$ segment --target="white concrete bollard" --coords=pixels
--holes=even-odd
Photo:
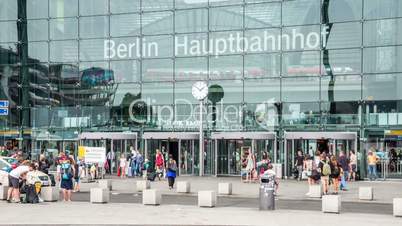
[[[100,188],[91,188],[90,191],[90,202],[93,203],[108,203],[110,200],[110,191],[106,189]]]
[[[7,199],[7,195],[9,187],[7,186],[0,186],[0,200],[5,200]]]
[[[137,180],[136,187],[137,191],[139,192],[143,192],[145,190],[150,189],[150,181],[146,180],[139,180],[138,182]]]
[[[153,189],[143,190],[143,195],[142,199],[143,205],[160,205],[162,200],[162,196],[160,192],[157,190]]]
[[[218,186],[218,194],[227,195],[232,195],[232,183],[219,183]]]
[[[393,201],[393,215],[396,217],[402,217],[402,198],[394,198]]]
[[[339,214],[341,210],[341,197],[338,195],[324,195],[322,198],[322,212],[327,213],[335,213]]]
[[[109,180],[103,179],[105,180],[99,180],[98,183],[99,188],[106,189],[110,191],[112,190],[112,182],[113,181]]]
[[[322,186],[319,184],[314,184],[309,187],[309,196],[312,198],[321,198],[322,196]]]
[[[374,199],[373,188],[371,187],[359,187],[359,199],[362,200],[367,200],[372,201]]]
[[[178,181],[177,184],[177,192],[180,193],[190,193],[191,189],[191,184],[189,182],[185,181]]]
[[[215,207],[217,203],[217,196],[215,191],[199,191],[198,194],[198,206],[201,207]]]
[[[46,202],[52,202],[59,201],[60,196],[60,192],[59,188],[55,187],[50,187],[51,186],[47,187],[42,187],[41,190],[41,198]]]

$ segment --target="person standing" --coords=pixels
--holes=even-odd
[[[132,150],[130,165],[131,167],[131,173],[132,177],[136,177],[137,175],[137,152],[134,150]]]
[[[121,178],[125,178],[126,176],[126,168],[128,167],[127,160],[124,154],[121,154],[121,156],[119,164],[120,170],[120,174]]]
[[[343,173],[341,172],[343,172],[341,164],[338,162],[335,156],[332,156],[331,159],[330,165],[331,169],[331,173],[330,178],[333,186],[334,194],[337,195],[339,191],[339,178]]]
[[[343,152],[342,150],[339,155],[339,163],[341,166],[343,172],[341,178],[341,186],[340,184],[341,190],[347,191],[347,180],[349,177],[349,160],[345,154],[344,150]]]
[[[136,168],[135,166],[136,170],[136,175],[141,176],[142,174],[142,167],[144,160],[144,159],[141,153],[137,150],[136,153]]]
[[[356,180],[357,164],[357,157],[354,150],[351,150],[350,153],[350,171],[351,169],[349,176],[349,181],[354,181]]]
[[[298,174],[298,181],[302,180],[303,168],[304,158],[303,154],[301,150],[298,150],[297,155],[295,159],[295,167],[297,168]]]
[[[368,165],[368,176],[370,180],[376,180],[377,178],[377,171],[376,166],[378,161],[378,157],[377,156],[374,152],[370,150],[368,153],[367,161]]]
[[[111,174],[112,173],[113,165],[114,167],[113,161],[115,157],[115,155],[113,151],[109,151],[107,154],[107,165],[108,165],[107,169],[107,173]]]
[[[325,152],[321,154],[321,157],[320,162],[318,166],[321,176],[321,182],[323,189],[324,194],[327,195],[329,191],[329,177],[331,174],[331,168],[326,154]]]
[[[175,181],[177,168],[177,164],[175,160],[174,160],[172,155],[169,155],[169,159],[167,167],[167,175],[169,187],[170,190],[173,189]]]
[[[63,196],[63,200],[67,202],[71,202],[72,193],[73,187],[74,169],[73,164],[74,166],[74,160],[70,158],[71,159],[60,160],[60,170],[58,174],[58,181],[60,181],[60,186],[62,190]]]
[[[314,162],[312,158],[311,158],[309,154],[306,154],[305,159],[303,163],[303,169],[306,173],[307,178],[308,182],[309,189],[307,193],[306,192],[306,196],[310,196],[310,193],[311,187],[315,182],[314,178],[313,177],[314,166]]]

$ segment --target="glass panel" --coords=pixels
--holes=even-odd
[[[334,24],[331,31],[330,32],[328,39],[326,43],[327,48],[342,48],[357,47],[361,47],[362,43],[362,26],[360,22],[356,22],[352,23],[346,23]]]
[[[289,27],[283,28],[282,39],[276,42],[281,42],[281,46],[283,51],[292,50],[316,50],[320,49],[320,26],[316,25],[312,26],[307,26]],[[279,39],[280,35],[278,38]]]
[[[169,34],[173,33],[173,13],[168,11],[163,11],[165,12],[160,12],[146,13],[142,14],[142,30],[143,34]],[[148,1],[151,2],[153,1]]]
[[[402,100],[402,94],[399,87],[401,87],[402,83],[402,74],[377,74],[375,75],[368,75],[363,77],[363,99],[366,100]]]
[[[176,11],[175,16],[175,32],[181,33],[196,32],[204,32],[208,30],[208,10],[206,9],[192,9],[190,10],[182,10]]]
[[[140,10],[140,0],[110,0],[110,12],[113,13],[122,13],[135,12],[139,12]]]
[[[54,41],[50,42],[50,61],[53,62],[73,62],[78,61],[78,42],[76,41]]]
[[[129,84],[119,84],[115,94],[113,102],[113,106],[121,106],[127,116],[129,116],[128,114],[129,106],[135,101],[139,101],[139,99],[141,95],[140,88],[140,84],[131,83]]]
[[[315,125],[320,123],[320,116],[321,118],[319,103],[317,102],[310,102],[305,103],[285,103],[283,104],[283,108],[282,123],[285,125]]]
[[[280,80],[278,79],[246,79],[244,82],[244,99],[245,103],[263,103],[267,102],[272,103],[279,102],[280,100]]]
[[[328,60],[328,64],[323,64],[321,72],[325,75],[328,75],[329,70],[331,70],[333,75],[346,74],[360,74],[361,70],[361,49],[346,49],[342,50],[328,50],[328,54],[323,53],[323,61]]]
[[[329,6],[329,21],[332,22],[350,21],[357,20],[361,20],[362,16],[362,0],[343,0],[339,1],[330,1]]]
[[[207,58],[201,57],[193,57],[189,58],[175,58],[175,80],[206,80],[208,77],[208,75]]]
[[[44,18],[48,18],[48,0],[30,0],[26,1],[27,5],[26,4],[27,10],[27,18],[29,19]]]
[[[320,52],[316,51],[305,51],[303,52],[291,52],[283,53],[282,64],[282,72],[284,76],[311,76],[320,75],[320,67],[318,66],[320,63]]]
[[[6,32],[0,32],[0,42],[18,42],[18,35],[16,21],[11,21],[9,22],[0,22],[0,30],[3,31],[8,31]]]
[[[218,142],[217,145],[218,150],[217,151],[217,167],[218,171],[217,174],[224,175],[229,173],[228,170],[228,151],[229,151],[225,140],[219,140],[215,141]]]
[[[18,10],[18,1],[14,0],[3,0],[1,1],[0,2],[0,20],[17,20]]]
[[[111,61],[110,64],[111,70],[115,71],[114,72],[116,82],[121,83],[135,82],[140,81],[140,75],[141,77],[140,70],[140,62],[135,60],[125,60],[123,61]]]
[[[126,14],[122,15],[112,15],[110,18],[110,28],[111,26],[110,34],[112,37],[121,36],[132,36],[139,35],[140,33],[140,26],[141,24],[140,19],[140,15],[138,14]]]
[[[93,39],[91,40],[81,40],[80,43],[79,53],[80,61],[92,61],[103,60],[107,60],[107,59],[104,54],[105,54],[104,45],[104,39]]]
[[[95,17],[84,17],[80,18],[79,28],[80,30],[80,38],[87,38],[108,37],[109,35],[109,25],[108,18],[110,17],[104,16],[97,16]]]
[[[142,5],[141,6],[143,11],[155,11],[172,9],[173,8],[174,0],[151,0],[153,1],[145,0],[140,0],[142,1]]]
[[[246,30],[245,33],[246,41],[247,39],[249,45],[245,52],[249,52],[254,53],[261,52],[273,52],[280,51],[281,49],[281,30],[279,29],[265,29],[263,30],[259,29],[257,30]],[[237,41],[236,44],[237,46]]]
[[[402,37],[402,19],[386,19],[388,20],[366,21],[364,24],[364,45],[367,46],[395,45],[402,45],[402,39],[398,37]]]
[[[121,59],[123,60],[139,58],[141,57],[141,41],[142,41],[140,37],[127,37],[125,38],[113,38],[110,42],[106,39],[104,42],[106,49],[106,58],[115,59]],[[158,52],[158,48],[157,48],[155,43],[143,42],[144,46],[146,46],[146,50],[145,54],[151,54],[154,58]]]
[[[248,78],[275,77],[280,76],[280,54],[249,54],[244,56],[244,78]]]
[[[109,0],[80,0],[79,3],[80,16],[81,15],[98,15],[107,14],[108,12],[108,8]]]
[[[204,7],[208,6],[208,0],[175,0],[175,7],[178,8],[193,8]]]
[[[69,1],[61,0],[49,0],[50,10],[50,17],[54,18],[59,17],[73,17],[78,16],[78,0],[67,0]]]
[[[209,78],[212,79],[242,79],[243,77],[243,57],[241,56],[236,55],[234,56],[229,56],[211,57],[210,60],[210,65]]]
[[[191,140],[182,140],[181,142],[180,149],[180,166],[181,174],[193,174],[194,158],[193,147],[192,143],[194,142]]]
[[[368,1],[366,0],[364,6],[364,17],[367,19],[377,19],[384,18],[401,17],[402,15],[402,2],[399,0],[372,0]]]
[[[209,47],[210,53],[211,55],[215,55],[217,58],[221,55],[235,54],[239,54],[243,53],[243,51],[251,51],[251,47],[250,50],[249,49],[249,44],[248,40],[244,39],[243,36],[243,32],[239,31],[234,31],[232,32],[216,32],[210,33],[209,40]],[[263,50],[257,49],[257,51],[261,51]]]
[[[154,59],[150,60],[143,60],[142,63],[142,81],[172,81],[173,79],[173,60],[169,59]]]
[[[302,77],[298,78],[282,78],[282,101],[287,102],[302,102],[319,101],[319,78],[315,77]]]
[[[400,63],[402,60],[402,46],[398,46],[392,47],[393,46],[389,47],[367,48],[363,50],[364,62],[364,73],[375,73],[396,72],[402,72],[402,64]]]
[[[245,28],[256,28],[273,27],[277,27],[281,25],[281,3],[279,2],[280,3],[254,4],[250,4],[246,5],[245,10]]]
[[[76,39],[78,36],[78,22],[76,18],[66,18],[62,19],[51,19],[50,22],[50,38],[51,40],[72,39]]]
[[[241,4],[244,1],[242,0],[209,0],[209,4],[210,6],[227,5]],[[197,0],[200,1],[206,1],[204,0]]]
[[[192,34],[176,35],[175,38],[175,55],[178,56],[197,56],[206,55],[210,52],[208,48],[209,48],[208,43],[208,35],[204,33],[195,33],[197,34]]]
[[[143,44],[142,54],[143,58],[152,58],[156,57],[160,58],[173,57],[173,36],[169,35],[164,35],[162,36],[143,36]]]
[[[46,20],[30,20],[27,22],[28,30],[28,40],[31,41],[37,41],[48,40],[48,21]]]
[[[356,101],[361,99],[361,78],[358,74],[358,76],[335,76],[332,84],[331,82],[331,78],[327,76],[322,77],[321,84],[321,97],[323,101],[329,101],[331,96],[333,96],[333,101],[347,101],[356,100]]]
[[[152,105],[163,104],[172,104],[173,102],[173,84],[171,83],[165,82],[163,83],[143,83],[142,86],[142,100],[146,101],[146,103],[151,103]]]
[[[218,85],[222,87],[224,95],[221,101],[223,103],[238,103],[242,102],[243,98],[243,81],[241,80],[222,80],[220,81],[211,81],[209,85]]]
[[[296,1],[284,1],[282,10],[284,15],[282,16],[284,25],[291,25],[314,24],[320,24],[320,0],[300,0]]]
[[[192,94],[192,84],[193,86],[194,82],[176,82],[175,85],[175,97],[176,103],[185,104],[197,104],[199,101],[194,98]],[[190,112],[194,114],[196,112]]]
[[[235,30],[242,29],[243,27],[243,7],[241,6],[234,6],[230,7],[224,7],[210,8],[210,15],[209,13],[210,19],[209,18],[210,23],[210,29],[214,31],[223,30]]]
[[[33,59],[39,60],[41,62],[48,62],[48,53],[49,55],[48,48],[48,42],[32,42],[34,43],[29,43],[28,48],[29,57]]]

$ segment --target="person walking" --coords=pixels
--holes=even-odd
[[[368,165],[368,176],[370,180],[370,181],[378,179],[377,178],[377,171],[376,167],[378,160],[379,160],[377,156],[374,152],[370,150],[368,153],[367,161]]]
[[[80,176],[82,171],[81,160],[79,159],[78,158],[76,162],[75,160],[73,167],[74,167],[74,192],[80,192]]]
[[[354,181],[356,180],[357,166],[357,157],[354,150],[351,150],[349,155],[350,159],[350,171],[351,169],[349,176],[349,181]]]
[[[130,165],[131,169],[131,173],[132,177],[136,177],[137,175],[137,152],[134,150],[132,150]]]
[[[302,180],[303,174],[304,157],[302,151],[300,150],[298,150],[297,155],[295,159],[295,167],[297,168],[298,174],[297,180],[300,181]]]
[[[344,191],[348,190],[347,189],[347,180],[349,177],[349,160],[345,154],[344,150],[343,152],[342,150],[339,155],[339,164],[341,165],[342,169],[341,182],[340,189]]]
[[[331,168],[326,153],[322,153],[321,155],[320,162],[318,166],[321,176],[321,182],[323,189],[324,194],[327,195],[329,191],[329,177],[331,174]]]
[[[156,150],[155,163],[155,167],[156,173],[160,181],[163,174],[164,167],[165,161],[163,155],[159,149]]]
[[[175,181],[177,168],[177,164],[175,160],[174,160],[172,155],[169,155],[169,159],[167,169],[167,175],[169,187],[170,190],[173,189]]]
[[[334,194],[337,195],[339,191],[340,186],[339,185],[339,178],[343,173],[341,172],[343,172],[341,164],[339,163],[335,156],[332,156],[331,159],[330,165],[331,169],[331,173],[330,177],[333,187]]]
[[[60,160],[60,169],[57,177],[60,182],[60,186],[62,190],[63,196],[63,200],[67,202],[71,202],[72,193],[73,187],[73,180],[75,173],[74,167],[73,167],[75,163],[73,159],[69,158],[64,160]]]
[[[310,196],[310,193],[311,187],[315,182],[314,177],[313,179],[314,162],[312,158],[311,158],[309,154],[307,154],[306,156],[305,154],[305,159],[303,163],[303,169],[306,173],[308,184],[309,188],[307,194],[306,192],[306,196]]]

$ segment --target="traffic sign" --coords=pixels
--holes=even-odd
[[[8,108],[0,108],[0,116],[6,116],[10,113],[9,112]]]
[[[8,108],[9,106],[9,101],[7,100],[0,100],[0,108]]]

